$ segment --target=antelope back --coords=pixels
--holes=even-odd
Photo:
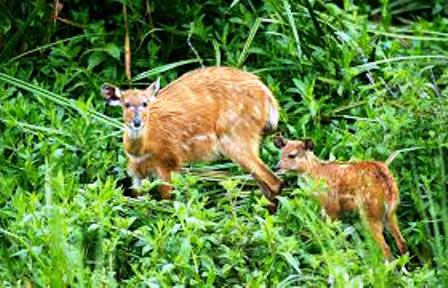
[[[269,89],[260,81],[258,77],[250,73],[227,67],[211,67],[194,70],[184,75],[160,91],[156,105],[171,112],[181,112],[183,121],[188,125],[192,119],[199,118],[207,121],[212,120],[217,133],[229,130],[233,127],[246,126],[259,134],[262,128],[266,126],[272,130],[276,128],[278,120],[278,104]]]

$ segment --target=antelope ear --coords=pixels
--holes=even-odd
[[[160,88],[160,77],[149,86],[145,89],[145,92],[147,96],[149,101],[151,102],[155,101],[156,97],[157,94]]]
[[[314,148],[314,144],[312,140],[308,138],[303,140],[304,144],[304,149],[306,150],[313,151]]]
[[[286,141],[280,133],[278,133],[275,135],[274,144],[275,146],[280,149],[284,147],[286,145]]]
[[[120,89],[117,87],[113,85],[107,84],[103,84],[101,88],[101,94],[105,99],[108,105],[114,106],[118,106],[121,105],[121,98],[122,94]]]

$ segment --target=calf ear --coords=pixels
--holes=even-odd
[[[107,84],[103,84],[101,88],[101,94],[105,99],[108,105],[114,106],[118,106],[121,105],[121,94],[122,94],[119,88],[113,85]]]
[[[306,150],[313,151],[314,148],[314,144],[312,140],[308,138],[303,140],[304,144],[304,149]]]
[[[155,101],[156,97],[157,94],[160,88],[160,77],[149,86],[145,89],[145,93],[148,98],[149,101],[151,102]]]
[[[275,135],[274,144],[275,146],[280,149],[284,147],[286,145],[286,141],[280,133],[278,133]]]

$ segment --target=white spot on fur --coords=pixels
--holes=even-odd
[[[190,149],[190,147],[186,144],[183,143],[180,145],[182,150],[187,151],[191,150]]]
[[[267,103],[266,103],[268,115],[268,121],[270,128],[271,126],[274,131],[277,127],[279,119],[279,113],[278,109],[274,103],[275,99],[271,92],[264,84],[260,83],[260,87],[266,95],[267,97]]]
[[[269,106],[268,111],[268,121],[273,130],[275,130],[277,127],[279,119],[279,113],[277,108],[269,101],[268,106]]]
[[[203,134],[199,134],[195,136],[190,140],[193,141],[204,141],[209,139],[209,135]]]
[[[260,118],[261,116],[260,110],[258,106],[254,108],[254,113],[256,118]]]
[[[240,116],[240,115],[232,110],[228,111],[226,112],[228,113],[226,113],[228,121],[233,122],[237,121]]]

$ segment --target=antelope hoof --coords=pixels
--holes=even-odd
[[[270,214],[272,215],[276,213],[278,208],[278,200],[275,198],[269,201],[271,202],[269,203],[267,208]]]
[[[172,198],[172,193],[171,195],[172,189],[172,187],[167,185],[162,185],[159,189],[160,196],[161,200],[171,200]]]

